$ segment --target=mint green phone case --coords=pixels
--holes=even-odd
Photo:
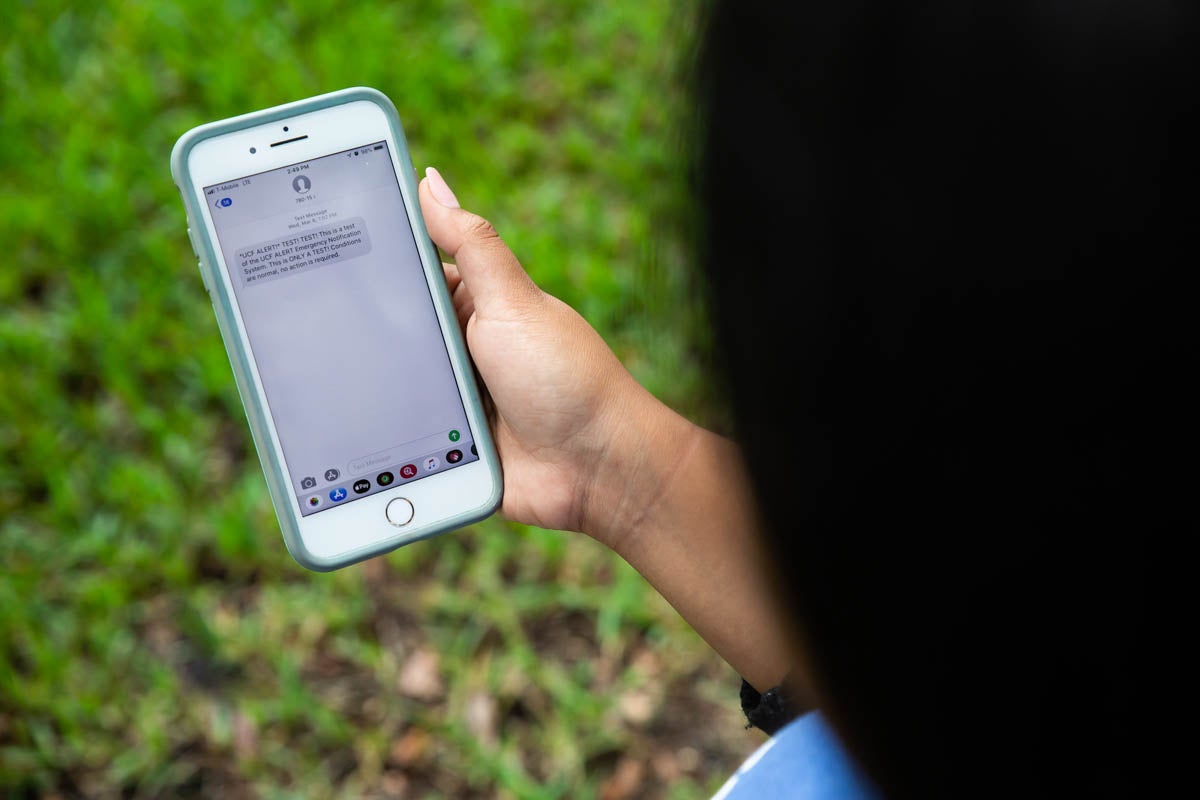
[[[444,533],[486,518],[499,507],[503,489],[500,465],[474,377],[474,373],[442,273],[440,256],[428,235],[417,199],[417,185],[404,133],[395,106],[383,93],[370,88],[358,86],[199,126],[180,136],[171,153],[171,171],[187,212],[189,232],[203,281],[208,290],[286,545],[293,558],[307,569],[326,572],[385,553],[409,543]],[[289,493],[289,485],[283,465],[277,455],[268,423],[267,401],[251,378],[251,366],[244,342],[238,334],[233,300],[218,272],[217,248],[198,221],[204,219],[193,193],[187,164],[190,151],[201,141],[228,133],[359,100],[371,101],[384,111],[397,146],[402,192],[412,220],[419,251],[450,357],[462,390],[461,394],[480,460],[492,474],[493,489],[486,503],[448,519],[435,528],[393,536],[369,546],[349,551],[333,559],[320,558],[304,547],[297,522],[299,515]]]

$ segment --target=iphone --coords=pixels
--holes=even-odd
[[[171,170],[187,211],[188,233],[217,319],[287,547],[299,564],[325,572],[479,520],[496,510],[502,496],[502,476],[472,368],[445,283],[440,260],[422,221],[413,169],[397,112],[387,97],[371,88],[352,88],[204,125],[183,134],[172,151]]]

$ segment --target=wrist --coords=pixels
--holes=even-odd
[[[617,552],[625,552],[650,524],[656,508],[670,492],[676,476],[705,434],[703,430],[675,412],[635,383],[634,390],[620,401],[609,404],[601,421],[605,446],[593,462],[583,483],[580,519],[580,530]]]

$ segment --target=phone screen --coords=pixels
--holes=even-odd
[[[302,514],[308,516],[478,459],[386,141],[371,144],[203,188]]]

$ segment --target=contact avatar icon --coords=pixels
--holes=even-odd
[[[312,184],[310,179],[304,175],[299,175],[292,181],[292,185],[295,192],[302,194],[307,193],[311,188]]]

